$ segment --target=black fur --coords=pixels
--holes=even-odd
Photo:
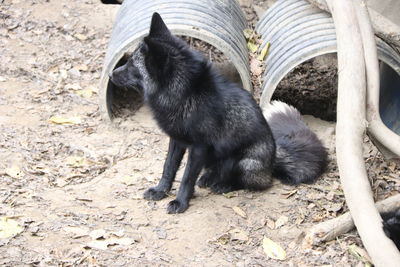
[[[100,1],[104,4],[121,4],[123,0],[102,0]]]
[[[307,159],[315,152],[313,147],[309,152],[307,147],[296,148],[297,144],[290,135],[276,136],[278,147],[291,159],[299,162],[284,162],[295,167],[287,166],[287,171],[281,164],[285,159],[280,157],[276,161],[276,146],[273,136],[277,131],[272,132],[261,110],[249,92],[226,80],[215,70],[207,59],[198,52],[191,50],[185,42],[171,34],[158,13],[154,13],[151,21],[150,33],[140,44],[126,64],[114,70],[111,76],[112,82],[118,86],[132,88],[143,92],[145,101],[149,105],[158,124],[170,137],[169,149],[162,176],[158,185],[147,190],[144,195],[145,199],[156,200],[164,198],[170,190],[185,151],[188,150],[188,162],[175,200],[171,201],[168,206],[168,213],[179,213],[185,211],[193,194],[196,181],[202,170],[204,171],[197,184],[202,187],[210,187],[213,192],[222,193],[243,188],[261,190],[271,186],[272,172],[276,165],[275,173],[280,175],[284,181],[296,184],[300,182],[312,182],[321,174],[326,160],[326,152],[318,140],[315,146],[322,158],[318,161]],[[300,155],[290,155],[299,151],[305,152]],[[297,166],[301,166],[300,174],[296,173]],[[280,125],[274,124],[275,130],[281,129]],[[298,130],[297,125],[293,125],[294,130]]]
[[[276,157],[273,171],[273,175],[279,179],[284,183],[290,184],[311,183],[325,170],[327,163],[327,153],[321,142],[317,137],[306,125],[303,121],[299,112],[293,107],[281,102],[273,101],[269,107],[264,112],[273,134],[276,144]]]
[[[386,235],[390,237],[400,251],[400,209],[398,209],[398,210],[381,214],[381,215],[383,219],[383,229]]]

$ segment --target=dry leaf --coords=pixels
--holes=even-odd
[[[320,222],[324,220],[327,216],[327,214],[325,213],[319,213],[312,216],[312,222]]]
[[[262,245],[263,249],[267,256],[273,259],[281,260],[285,260],[286,258],[286,253],[284,249],[281,246],[270,239],[266,237],[264,237],[262,243]]]
[[[94,92],[91,88],[85,88],[87,89],[77,90],[75,93],[80,96],[84,98],[89,98],[93,96]]]
[[[108,242],[107,242],[104,240],[93,240],[88,243],[87,243],[86,247],[88,248],[92,248],[96,249],[105,250],[108,248]]]
[[[388,167],[393,173],[395,171],[396,167],[396,163],[393,161],[392,161],[388,163]]]
[[[116,243],[115,244],[127,246],[132,244],[136,241],[130,238],[110,238],[109,241],[110,244]]]
[[[233,211],[237,214],[243,218],[247,218],[247,214],[239,207],[238,206],[234,206],[233,208],[232,206]]]
[[[295,194],[297,193],[297,189],[293,190],[287,193],[282,194],[285,195],[285,198],[289,198]]]
[[[222,234],[222,235],[218,237],[216,241],[221,245],[226,245],[230,240],[230,235],[227,233],[226,233]]]
[[[68,74],[67,70],[63,69],[60,69],[60,75],[61,79],[65,80],[66,78],[67,80]]]
[[[63,187],[69,184],[68,183],[68,182],[62,178],[57,178],[55,181],[55,185],[58,187]]]
[[[252,53],[255,53],[258,49],[258,45],[257,45],[251,40],[250,39],[247,43],[248,50]]]
[[[267,227],[271,229],[275,229],[275,223],[272,219],[268,218],[267,217],[266,223]]]
[[[23,231],[23,227],[20,226],[17,221],[14,220],[8,217],[0,217],[0,238],[9,238],[14,236],[22,232]]]
[[[311,234],[307,234],[304,238],[302,244],[302,248],[306,250],[311,250],[313,248],[314,240],[314,233],[309,233]]]
[[[49,173],[50,173],[50,169],[48,168],[44,165],[39,163],[38,165],[34,166],[27,166],[25,169],[26,172],[35,175],[43,175]]]
[[[263,49],[261,51],[258,57],[257,58],[258,60],[262,61],[266,58],[265,57],[268,53],[270,47],[270,43],[268,42],[267,42]]]
[[[283,215],[281,216],[276,220],[275,224],[275,228],[277,229],[281,227],[288,222],[289,218],[286,216]]]
[[[52,67],[48,68],[47,72],[51,73],[55,73],[59,72],[59,66],[57,65],[53,65],[55,66],[50,66]]]
[[[24,173],[17,165],[14,164],[10,167],[5,169],[5,173],[9,176],[13,178],[18,179],[22,177],[23,177]]]
[[[302,212],[299,217],[296,218],[295,223],[297,225],[301,224],[305,219],[305,216]]]
[[[248,29],[244,29],[243,31],[244,37],[245,35],[246,40],[248,40],[252,39],[255,33],[254,30],[250,29],[246,28]]]
[[[85,35],[78,33],[73,36],[81,41],[84,41],[88,39],[89,38]]]
[[[125,231],[122,229],[118,230],[120,231],[115,232],[111,232],[108,234],[113,235],[120,238],[124,236],[125,235]]]
[[[120,181],[124,184],[128,185],[129,186],[135,184],[136,184],[144,178],[143,175],[140,170],[134,170],[134,172],[129,175],[126,175],[122,177]]]
[[[78,156],[70,156],[65,159],[65,163],[73,167],[78,167],[87,166],[93,164],[94,162],[82,157]]]
[[[92,94],[97,94],[99,90],[96,86],[88,85],[90,86],[86,87],[87,90],[90,90],[94,93]]]
[[[232,192],[224,193],[222,194],[223,196],[229,199],[235,197],[239,196],[238,195],[238,192],[234,191],[230,191]]]
[[[63,227],[63,230],[69,233],[72,233],[73,235],[73,237],[71,238],[75,239],[83,237],[88,235],[89,229],[85,227],[77,227],[65,226],[67,227]]]
[[[132,176],[126,176],[128,175],[124,176],[121,178],[121,182],[126,185],[128,186],[133,185],[137,182],[136,178]]]
[[[105,230],[103,229],[98,229],[91,231],[89,234],[90,237],[94,240],[101,238],[106,238],[106,234],[107,234]]]
[[[289,243],[288,248],[292,249],[296,248],[297,245],[295,241],[293,241]]]
[[[350,253],[355,256],[358,260],[362,261],[365,265],[366,266],[372,266],[372,261],[368,254],[367,253],[363,248],[361,248],[354,244],[353,244],[348,247]]]
[[[336,212],[340,211],[343,208],[344,202],[340,202],[338,203],[328,203],[328,204],[323,206],[327,211]]]
[[[110,239],[98,240],[92,240],[92,241],[88,243],[86,247],[90,248],[101,249],[99,250],[104,250],[108,249],[109,246],[117,245],[121,245],[126,246],[133,244],[135,242],[133,239],[127,238],[108,238]]]
[[[79,90],[83,88],[79,85],[80,84],[75,83],[73,84],[66,84],[64,88],[67,90]]]
[[[73,67],[75,69],[79,71],[84,71],[84,72],[88,71],[89,68],[88,67],[86,64],[80,64],[82,65],[77,65]]]
[[[86,202],[93,202],[93,200],[89,198],[85,197],[76,197],[75,200]]]
[[[254,58],[252,58],[250,64],[250,70],[252,73],[252,74],[257,76],[261,75],[263,70],[262,66],[262,62]]]
[[[317,206],[313,203],[310,203],[307,207],[307,209],[312,209]]]
[[[243,231],[240,229],[237,228],[233,229],[228,232],[230,235],[230,239],[234,241],[236,240],[246,242],[249,240],[249,236]]]
[[[325,197],[325,194],[321,192],[309,192],[306,196],[307,199],[312,200],[317,200],[322,198]]]
[[[325,197],[327,200],[332,201],[334,199],[335,195],[336,195],[334,191],[332,191],[328,192],[328,193]]]
[[[74,124],[80,124],[81,122],[81,118],[79,117],[72,117],[66,118],[58,116],[54,116],[50,118],[49,117],[48,122],[55,124],[65,124],[69,125]]]

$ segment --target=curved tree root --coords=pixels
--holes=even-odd
[[[368,36],[368,29],[364,26],[360,27],[359,23],[369,19],[366,9],[356,12],[356,8],[366,8],[364,2],[345,0],[341,1],[329,0],[326,1],[334,19],[338,46],[338,66],[339,74],[336,135],[337,158],[341,181],[346,201],[361,239],[373,262],[377,266],[398,266],[400,259],[400,254],[392,241],[385,236],[382,227],[382,220],[375,206],[365,167],[362,148],[363,137],[366,130],[366,76],[371,67],[366,68],[366,63],[368,64],[375,59],[370,58],[365,61],[364,56],[371,48],[370,44],[363,45],[362,33],[367,40]]]

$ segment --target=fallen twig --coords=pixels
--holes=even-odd
[[[331,241],[337,237],[350,231],[354,228],[354,223],[352,219],[351,215],[348,211],[347,213],[333,219],[315,225],[311,228],[305,232],[305,236],[303,242],[303,246],[307,247],[311,245],[317,245],[323,242]],[[380,213],[385,212],[393,211],[400,208],[400,194],[398,194],[376,203],[377,208]]]

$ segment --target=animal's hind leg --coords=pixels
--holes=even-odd
[[[268,188],[272,183],[272,169],[273,159],[275,152],[274,142],[257,142],[250,146],[244,151],[243,156],[238,162],[238,166],[241,171],[240,182],[246,189],[261,190]]]
[[[233,158],[229,158],[220,162],[220,163],[215,170],[215,172],[218,172],[217,177],[211,185],[210,187],[213,192],[218,193],[225,193],[241,189],[244,187],[239,183],[239,178],[240,174],[237,165],[237,160]]]
[[[240,182],[245,189],[262,190],[268,188],[272,183],[272,174],[271,176],[272,168],[264,160],[253,158],[245,158],[240,160],[238,164],[241,170],[242,174],[240,177]]]
[[[218,174],[217,173],[215,170],[215,167],[211,167],[213,168],[207,168],[206,171],[202,175],[197,182],[197,185],[201,188],[205,188],[209,187],[214,183],[216,179]]]

